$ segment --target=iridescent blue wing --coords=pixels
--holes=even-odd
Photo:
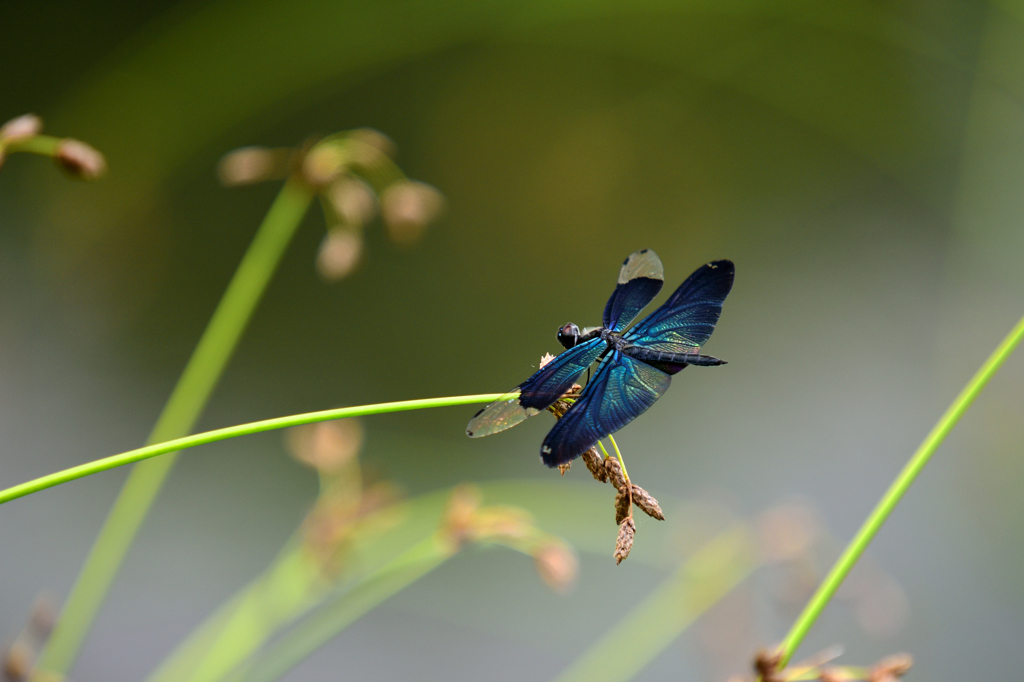
[[[503,431],[544,410],[564,394],[581,374],[595,361],[607,345],[599,337],[585,342],[561,353],[518,387],[476,414],[467,426],[467,436],[480,437]]]
[[[697,353],[713,332],[722,310],[723,303],[730,291],[734,280],[734,264],[728,260],[720,260],[705,264],[688,277],[664,304],[626,333],[623,338],[630,343],[644,348],[671,353]]]
[[[620,331],[626,328],[660,291],[664,283],[663,267],[659,258],[652,250],[644,249],[632,254],[625,260],[619,274],[617,286],[607,303],[603,315],[603,327],[613,331]]]
[[[672,377],[652,366],[614,350],[604,359],[580,398],[555,425],[544,440],[541,450],[541,459],[549,467],[567,463],[593,446],[602,438],[620,429],[648,409],[669,387]]]

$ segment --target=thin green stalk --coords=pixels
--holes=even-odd
[[[698,550],[670,576],[610,629],[606,634],[597,640],[557,678],[555,682],[622,682],[631,679],[663,651],[702,614],[719,601],[754,571],[758,564],[755,542],[746,527],[738,525],[723,532]]]
[[[920,472],[959,420],[1024,337],[1024,318],[1022,318],[997,347],[948,408],[897,477],[835,564],[797,620],[781,645],[782,657],[779,668],[787,664],[823,610]]]
[[[620,449],[618,447],[613,435],[609,434],[608,437],[615,451],[626,482],[630,484],[630,479],[623,460]]]
[[[488,402],[501,398],[503,394],[487,394],[411,400],[342,408],[286,416],[217,429],[147,446],[104,458],[47,475],[0,491],[0,504],[64,483],[90,475],[135,462],[221,440],[299,425],[349,417]]]
[[[147,442],[157,443],[182,436],[190,431],[207,402],[313,197],[312,190],[297,178],[291,178],[286,183],[268,211],[165,406]],[[125,483],[78,577],[51,638],[40,656],[38,671],[65,675],[73,663],[118,570],[140,527],[174,463],[176,457],[170,456],[136,467]],[[38,489],[94,472],[85,464],[79,474],[63,479],[59,477]],[[24,495],[35,490],[25,488]]]
[[[54,156],[60,143],[64,139],[46,135],[36,135],[24,139],[4,144],[3,147],[8,153],[21,152],[31,153],[46,156]]]

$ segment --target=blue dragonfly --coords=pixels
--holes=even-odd
[[[716,366],[727,362],[699,352],[713,332],[734,279],[734,263],[725,259],[704,264],[689,276],[663,305],[630,329],[630,324],[660,291],[664,283],[662,262],[652,250],[644,249],[631,254],[622,265],[616,287],[604,309],[601,327],[580,330],[573,322],[560,327],[556,337],[566,349],[518,387],[478,412],[467,425],[467,436],[480,437],[503,431],[547,409],[572,388],[576,380],[597,360],[598,367],[580,395],[550,431],[541,446],[541,459],[549,468],[567,464],[606,437],[619,430],[653,405],[668,389],[672,376],[689,365]]]

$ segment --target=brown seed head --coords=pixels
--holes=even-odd
[[[565,473],[570,470],[571,466],[571,462],[572,461],[557,465],[558,470],[560,471],[560,475],[564,476]]]
[[[34,114],[25,114],[8,121],[0,127],[0,139],[4,142],[15,142],[39,135],[42,130],[43,124],[41,119]]]
[[[608,478],[613,486],[618,490],[623,489],[626,485],[626,480],[622,472],[621,466],[616,457],[604,457],[604,465],[607,472]]]
[[[364,438],[363,427],[358,419],[349,418],[339,420],[301,426],[291,429],[288,434],[288,444],[295,459],[325,474],[335,474],[353,461],[361,448]]]
[[[54,158],[59,167],[71,177],[88,181],[95,180],[102,176],[106,170],[106,163],[102,153],[85,143],[71,138],[67,138],[59,141]]]
[[[601,456],[597,452],[595,448],[591,448],[582,454],[582,458],[585,464],[595,478],[600,482],[606,482],[608,479],[608,474]]]
[[[648,515],[658,520],[665,520],[663,513],[656,499],[651,496],[647,491],[633,483],[632,488],[632,502]]]
[[[636,530],[635,523],[632,517],[627,517],[621,524],[617,539],[615,550],[613,556],[618,564],[628,557],[632,547]]]
[[[908,672],[912,666],[913,662],[912,656],[907,653],[900,653],[888,657],[879,662],[872,668],[866,682],[896,682]]]
[[[578,565],[576,557],[572,550],[562,542],[552,540],[541,545],[534,555],[535,564],[540,576],[547,585],[557,592],[564,592],[571,588],[576,578],[578,570]]]
[[[404,180],[394,183],[384,190],[380,197],[381,214],[392,241],[401,245],[409,245],[419,240],[427,225],[438,217],[444,206],[444,199],[438,190],[424,183],[414,181]]]
[[[631,499],[626,488],[624,487],[616,493],[615,500],[616,524],[621,524],[625,518],[631,515]]]
[[[361,235],[352,230],[346,229],[331,229],[325,236],[321,243],[317,256],[316,266],[319,274],[325,281],[339,281],[353,272],[360,262],[363,250],[363,241]]]

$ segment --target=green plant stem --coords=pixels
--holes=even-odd
[[[157,443],[180,437],[189,432],[206,404],[313,197],[312,190],[297,178],[290,178],[286,183],[269,209],[157,421],[147,443]],[[123,487],[81,570],[52,636],[40,656],[38,670],[63,675],[70,669],[122,562],[175,460],[174,455],[135,467]],[[39,489],[104,469],[89,464],[73,468],[78,473],[65,478],[60,474],[36,480],[48,480]],[[34,491],[32,484],[8,500]],[[126,458],[123,463],[140,460],[144,457]]]
[[[846,548],[796,621],[781,645],[782,658],[780,668],[787,664],[823,610],[925,465],[966,411],[1024,337],[1024,318],[1022,318],[997,347],[948,408],[891,485],[851,542]]]
[[[752,573],[758,565],[754,540],[744,526],[738,525],[721,533],[688,558],[678,569],[619,621],[603,636],[597,640],[558,677],[556,682],[622,682],[631,679],[663,651],[704,612],[720,600]]]
[[[9,153],[24,152],[47,156],[55,156],[59,145],[64,139],[46,135],[38,135],[8,143],[4,145],[4,149]]]
[[[486,394],[411,400],[342,408],[292,415],[227,427],[154,444],[97,460],[32,480],[0,491],[0,504],[64,483],[90,475],[135,462],[221,440],[299,425],[351,417],[495,401],[505,394],[493,393]]]
[[[623,476],[627,484],[630,484],[631,482],[622,457],[621,452],[613,436],[614,435],[609,434],[608,438],[613,446],[621,468],[622,468]]]

